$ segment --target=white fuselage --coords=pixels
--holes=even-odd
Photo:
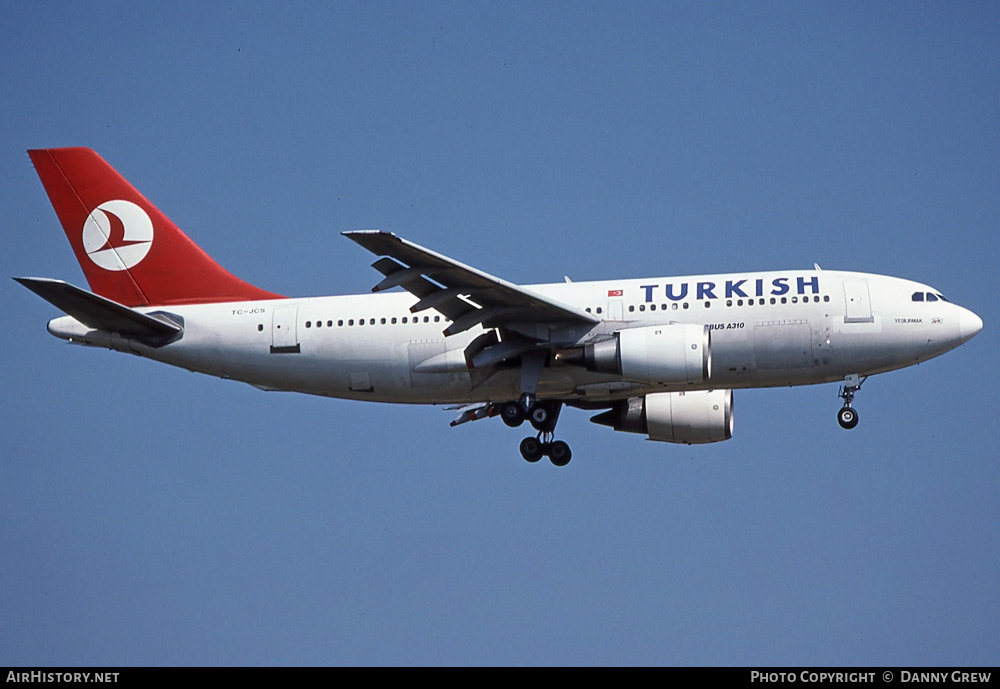
[[[867,375],[904,367],[937,356],[968,340],[981,326],[981,321],[968,310],[944,300],[937,291],[923,284],[885,276],[834,271],[809,270],[535,285],[524,288],[554,301],[588,311],[602,319],[600,323],[558,333],[563,345],[583,344],[631,327],[676,323],[707,324],[711,329],[711,375],[700,385],[655,386],[556,362],[543,369],[537,396],[601,401],[670,390],[766,387],[839,381],[849,374]],[[479,327],[447,338],[442,332],[450,322],[432,308],[413,315],[408,309],[418,300],[407,292],[378,294],[285,299],[136,309],[148,313],[167,312],[183,319],[183,337],[156,349],[104,332],[90,330],[69,316],[50,321],[49,331],[70,341],[122,350],[195,371],[242,381],[261,387],[348,399],[425,404],[501,401],[519,398],[519,369],[506,367],[474,387],[463,353],[466,346],[484,331]]]

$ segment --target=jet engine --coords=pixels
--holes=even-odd
[[[587,344],[577,350],[565,350],[557,354],[557,359],[566,363],[584,366],[587,370],[618,375],[629,380],[654,384],[672,384],[699,383],[708,379],[711,372],[710,329],[705,325],[687,324],[668,324],[632,328],[619,331],[610,339]]]
[[[608,411],[591,418],[591,422],[612,427],[617,431],[647,434],[650,440],[689,444],[699,444],[723,441],[731,438],[733,430],[733,399],[732,390],[710,390],[706,391],[689,391],[648,394],[644,397],[635,397],[619,401]]]

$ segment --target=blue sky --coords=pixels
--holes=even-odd
[[[84,280],[24,150],[74,145],[94,147],[225,267],[256,285],[292,296],[365,292],[378,280],[370,255],[339,235],[350,228],[386,229],[511,281],[524,283],[821,266],[889,274],[929,283],[983,318],[986,328],[973,341],[937,361],[870,379],[857,398],[862,423],[849,434],[836,426],[837,385],[736,392],[734,439],[704,448],[661,444],[593,425],[577,410],[564,413],[558,431],[575,449],[571,466],[527,465],[516,453],[521,434],[494,420],[449,429],[452,413],[436,408],[362,404],[261,391],[110,352],[68,346],[44,332],[54,309],[9,279],[0,284],[9,337],[0,369],[0,665],[259,664],[646,664],[995,665],[1000,659],[1000,512],[996,414],[997,228],[1000,211],[1000,8],[994,3],[86,3],[5,3],[0,10],[0,204],[7,219],[0,274]]]

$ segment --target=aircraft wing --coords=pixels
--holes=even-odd
[[[415,313],[432,307],[453,321],[444,331],[445,335],[460,333],[480,324],[485,328],[508,327],[524,332],[536,326],[552,328],[576,324],[587,325],[599,323],[599,319],[583,310],[557,301],[483,272],[384,231],[347,231],[342,234],[381,258],[371,265],[386,277],[371,290],[376,292],[399,286],[418,297],[418,301],[410,310]]]

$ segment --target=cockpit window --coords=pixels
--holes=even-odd
[[[934,302],[941,301],[948,302],[949,300],[939,293],[921,292],[914,292],[911,297],[913,302]]]

